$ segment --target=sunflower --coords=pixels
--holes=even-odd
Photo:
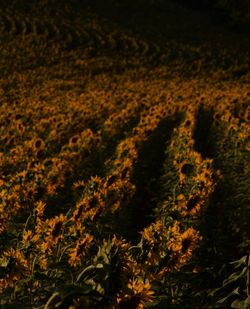
[[[177,270],[183,265],[192,257],[192,254],[195,249],[198,245],[198,243],[202,238],[199,234],[199,232],[195,230],[195,229],[191,227],[186,230],[182,233],[180,230],[179,224],[175,226],[171,227],[169,231],[171,236],[167,244],[170,251],[170,263],[171,267],[169,267]]]
[[[189,228],[181,234],[180,240],[181,242],[181,252],[180,250],[181,256],[180,260],[183,264],[186,263],[192,256],[193,251],[194,251],[198,245],[199,241],[203,238],[199,235],[199,232],[193,228],[191,228],[193,227]]]
[[[196,194],[196,195],[191,194],[188,200],[184,200],[184,199],[179,202],[178,207],[180,208],[182,216],[185,217],[189,215],[189,216],[193,216],[197,215],[200,211],[201,207],[204,203],[204,199],[200,196]]]
[[[82,239],[78,239],[78,240],[75,247],[70,250],[69,255],[68,263],[73,267],[76,267],[79,263],[81,259],[81,257],[85,256],[86,252],[90,247],[92,243],[94,237],[87,233],[86,233],[84,237]]]
[[[66,221],[66,217],[62,214],[60,214],[60,215],[53,218],[49,219],[46,220],[47,228],[45,241],[42,243],[41,247],[43,252],[47,251],[51,253],[52,252],[52,248],[57,245],[60,240],[61,240],[64,229],[64,225]]]
[[[46,204],[44,202],[40,201],[38,201],[35,207],[37,217],[42,218],[44,212],[45,206]]]
[[[23,278],[29,274],[29,268],[30,266],[23,254],[23,252],[17,249],[12,249],[11,247],[11,249],[3,253],[1,260],[6,262],[7,267],[6,265],[6,270],[10,270],[9,271],[5,276],[1,278],[0,283],[0,292],[3,292],[4,289],[14,286],[15,282]]]
[[[142,279],[138,278],[134,279],[134,278],[129,280],[127,287],[127,292],[125,295],[121,296],[118,297],[117,301],[119,305],[119,308],[123,309],[128,308],[141,309],[145,308],[145,304],[149,302],[152,302],[153,298],[154,291],[151,289],[151,285],[148,281],[144,282]]]

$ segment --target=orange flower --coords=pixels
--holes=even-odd
[[[203,198],[202,199],[200,194],[198,195],[199,194],[194,195],[192,193],[189,197],[189,200],[186,200],[185,197],[181,199],[179,199],[176,207],[181,213],[183,217],[189,216],[193,216],[197,215],[200,211],[201,207],[204,203],[204,199]]]
[[[48,251],[48,253],[52,253],[52,249],[57,245],[60,240],[61,240],[64,229],[64,223],[66,222],[66,218],[63,214],[59,214],[61,215],[55,217],[51,219],[47,219],[45,223],[46,223],[47,227],[45,241],[41,244],[41,248],[43,252]]]
[[[73,249],[70,250],[69,255],[68,263],[72,266],[75,267],[80,263],[81,257],[83,257],[86,253],[88,249],[89,249],[91,245],[93,240],[93,236],[89,235],[91,234],[86,233],[84,237],[85,238],[79,239],[77,240],[76,245]]]
[[[199,234],[200,233],[193,228],[189,228],[182,233],[180,232],[179,227],[174,226],[174,227],[170,229],[172,235],[169,240],[168,243],[168,247],[171,253],[171,257],[170,260],[173,268],[176,269],[183,265],[192,257],[192,253],[196,247],[197,247],[199,242],[202,238]]]
[[[36,211],[36,216],[40,218],[42,217],[44,212],[45,206],[46,204],[44,202],[40,201],[38,201],[35,207]]]
[[[33,233],[32,232],[31,230],[26,230],[25,232],[24,230],[23,237],[22,241],[25,246],[25,244],[27,245],[32,238]]]
[[[16,281],[20,280],[21,279],[26,276],[29,272],[29,264],[28,262],[21,251],[17,249],[11,249],[3,253],[3,255],[2,259],[6,260],[7,266],[10,270],[0,281],[0,291],[2,291],[8,287],[12,287]]]
[[[190,259],[192,255],[192,253],[198,245],[198,242],[203,238],[200,236],[198,231],[191,227],[184,231],[185,232],[181,234],[181,247],[182,259],[182,263],[184,263]]]
[[[134,278],[129,280],[129,282],[127,286],[127,293],[124,295],[119,295],[117,299],[117,303],[124,308],[132,308],[141,309],[145,308],[145,304],[153,301],[153,295],[155,292],[151,289],[151,285],[147,280],[146,283],[143,279],[139,278]]]

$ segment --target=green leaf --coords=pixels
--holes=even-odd
[[[213,297],[214,295],[215,294],[219,291],[221,291],[223,287],[219,287],[219,288],[214,289],[210,292],[209,293],[208,295]]]
[[[96,265],[96,268],[103,268],[104,267],[103,264],[99,263]]]
[[[231,292],[225,297],[217,301],[217,303],[221,304],[225,302],[226,300],[232,296],[239,295],[240,295],[238,291],[239,291],[239,287],[236,288],[236,289]]]
[[[247,271],[247,267],[244,267],[242,270],[232,274],[226,279],[223,282],[223,287],[224,287],[229,284],[236,281],[240,278],[243,278],[245,274]]]
[[[245,304],[245,308],[248,308],[250,305],[250,295],[244,300]]]
[[[82,277],[88,273],[90,271],[96,268],[94,265],[91,265],[89,266],[84,269],[83,270],[78,276],[76,280],[76,282],[79,282],[82,278]]]
[[[105,294],[105,290],[104,289],[101,285],[101,284],[98,283],[96,287],[96,290],[99,294],[104,295]]]
[[[247,254],[245,257],[244,255],[241,259],[231,262],[229,263],[236,266],[233,267],[237,268],[242,265],[246,265],[247,258]]]
[[[90,294],[93,290],[91,286],[87,285],[83,285],[79,286],[73,284],[69,284],[67,285],[61,286],[58,290],[53,293],[46,304],[44,308],[46,309],[53,308],[57,308],[63,305],[67,300],[74,299],[74,297],[83,296]]]
[[[4,257],[0,258],[0,267],[4,268],[8,268],[7,267],[9,263],[10,259],[7,258],[7,257]]]
[[[236,301],[235,299],[231,305],[232,308],[239,309],[246,309],[247,307],[246,302],[247,298],[246,300],[242,300],[236,299]],[[250,295],[248,298],[250,299]],[[249,301],[248,304],[250,303]]]

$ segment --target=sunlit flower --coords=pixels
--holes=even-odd
[[[2,258],[6,259],[7,268],[9,271],[1,278],[0,283],[0,292],[2,289],[2,291],[8,287],[12,287],[16,281],[20,280],[25,277],[29,274],[29,263],[20,250],[16,249],[11,249],[4,252]]]
[[[24,230],[23,237],[22,241],[24,245],[29,243],[32,238],[33,233],[32,232],[31,230],[26,230],[25,232]]]
[[[41,218],[43,215],[45,207],[46,204],[44,202],[40,201],[37,203],[35,210],[36,208],[36,213],[37,217]]]
[[[81,258],[82,257],[86,254],[91,245],[93,240],[93,236],[89,235],[91,234],[86,233],[83,238],[79,239],[76,243],[76,246],[69,251],[69,257],[68,262],[72,267],[76,267],[80,262]]]
[[[185,261],[191,258],[192,254],[192,253],[196,247],[197,247],[199,242],[202,238],[200,235],[198,231],[191,227],[184,231],[181,235],[181,253],[183,254],[183,258]]]
[[[144,282],[142,279],[138,278],[139,279],[131,279],[128,284],[127,287],[128,287],[127,294],[118,297],[117,301],[119,305],[119,308],[132,308],[141,309],[145,308],[145,304],[153,301],[153,296],[155,292],[151,289],[151,285],[148,281]]]
[[[45,241],[41,244],[41,248],[43,252],[48,251],[50,254],[54,246],[56,246],[60,240],[61,240],[64,229],[64,223],[66,222],[66,218],[63,214],[59,214],[61,215],[55,217],[51,219],[47,219],[45,223],[46,223],[46,234]]]

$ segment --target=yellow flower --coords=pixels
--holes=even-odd
[[[198,246],[198,242],[203,238],[200,236],[198,231],[191,227],[192,228],[189,228],[181,234],[181,252],[183,256],[182,256],[185,261],[191,258],[192,254],[192,253],[197,246]]]
[[[76,135],[76,136],[71,137],[69,142],[69,146],[72,147],[77,146],[77,144],[78,144],[80,140],[80,136]]]
[[[48,259],[45,254],[41,254],[43,255],[40,255],[38,260],[39,262],[39,267],[44,270],[46,270],[48,266]]]
[[[201,194],[197,195],[198,194],[194,195],[191,194],[189,197],[188,201],[185,199],[178,200],[177,209],[179,209],[183,217],[189,216],[193,216],[198,214],[202,205],[204,204],[204,200],[201,196]]]
[[[142,279],[138,278],[134,279],[134,278],[129,280],[127,293],[124,295],[119,295],[117,299],[117,303],[121,306],[123,307],[141,309],[145,308],[145,304],[153,301],[153,296],[154,292],[151,288],[151,284],[147,281],[145,283]]]
[[[58,185],[57,187],[57,184],[54,184],[50,183],[49,185],[48,183],[47,190],[47,194],[48,196],[52,196],[56,193]]]
[[[141,233],[143,238],[152,246],[153,246],[157,243],[162,239],[164,226],[163,226],[161,221],[159,220],[157,220],[157,221],[146,228],[145,227],[142,233]]]
[[[21,251],[17,249],[11,249],[3,253],[3,258],[7,260],[10,265],[8,265],[9,271],[0,281],[0,291],[2,291],[8,287],[12,287],[16,281],[17,281],[25,277],[29,272],[29,264],[28,262]]]
[[[171,231],[172,236],[170,238],[168,242],[168,247],[171,253],[170,262],[170,264],[173,269],[177,269],[181,266],[185,264],[192,256],[192,253],[197,246],[202,237],[200,236],[198,231],[191,227],[186,230],[182,233],[178,230],[176,232],[174,227],[174,229],[170,229]]]
[[[86,184],[85,181],[81,180],[79,180],[73,183],[73,188],[75,189],[79,189],[79,188],[83,189],[84,188]]]
[[[46,204],[44,202],[40,201],[36,204],[35,209],[36,209],[36,213],[37,217],[41,218],[43,216],[44,210]]]
[[[47,219],[46,222],[47,228],[45,240],[41,245],[41,248],[43,252],[48,251],[50,254],[52,251],[53,247],[55,247],[58,243],[61,240],[64,229],[64,223],[66,222],[66,218],[63,214],[59,214],[61,215],[55,217],[51,219]]]
[[[177,196],[177,200],[180,201],[185,200],[185,195],[184,194],[180,194]]]
[[[63,226],[66,221],[66,217],[62,214],[58,215],[60,216],[57,216],[49,221],[49,228],[47,234],[47,235],[51,235],[52,238],[58,238],[64,227],[65,226]]]
[[[23,239],[22,240],[23,244],[25,244],[29,243],[30,239],[31,241],[32,235],[32,231],[31,230],[27,230],[25,231],[24,231],[23,235]]]
[[[87,233],[86,233],[84,238],[78,240],[75,247],[74,248],[70,250],[68,262],[71,266],[75,267],[80,263],[81,257],[83,257],[86,253],[89,248],[90,248],[93,238],[94,237]]]

